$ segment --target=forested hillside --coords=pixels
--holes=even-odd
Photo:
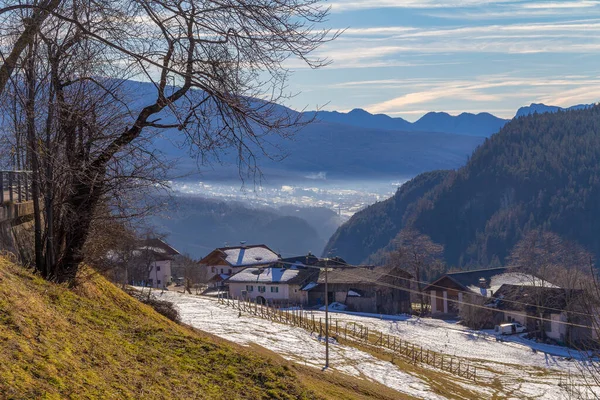
[[[513,120],[476,150],[467,164],[456,173],[448,175],[443,182],[420,200],[410,217],[411,225],[445,247],[445,261],[452,266],[482,266],[502,264],[510,250],[526,231],[535,228],[551,230],[565,238],[577,241],[595,254],[600,254],[600,243],[597,239],[600,235],[600,105],[586,110],[559,111],[555,114],[540,114],[521,117]],[[345,248],[362,243],[369,243],[370,233],[361,227],[371,224],[371,229],[378,229],[381,220],[397,219],[397,215],[378,204],[363,211],[340,229],[329,243],[329,247]],[[356,260],[340,251],[341,256]],[[379,242],[368,251],[380,246]],[[342,235],[345,231],[353,234]]]

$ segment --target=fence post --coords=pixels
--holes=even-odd
[[[30,200],[30,196],[29,185],[28,173],[26,172],[24,173],[24,177],[25,183],[24,181],[25,196],[25,200],[28,201]]]
[[[9,200],[12,204],[14,201],[13,184],[14,172],[10,171],[8,173],[8,182]]]
[[[21,175],[17,173],[16,175],[17,189],[17,198],[19,203],[23,202],[22,201],[22,191],[21,184],[22,186],[21,179]]]

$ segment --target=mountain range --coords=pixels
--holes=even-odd
[[[250,139],[244,143],[253,151],[265,179],[287,181],[312,176],[330,179],[397,179],[409,178],[423,172],[441,169],[455,169],[464,165],[471,153],[489,137],[500,130],[509,121],[486,113],[475,114],[465,113],[455,116],[440,112],[428,113],[414,123],[380,114],[373,115],[359,108],[347,113],[332,111],[310,111],[305,113],[305,118],[316,120],[294,133],[291,138],[265,134],[262,147],[254,145]],[[153,138],[155,148],[160,150],[168,160],[176,164],[176,175],[183,175],[198,172],[197,160],[191,156],[185,136],[173,129],[162,131]],[[219,156],[211,166],[202,169],[202,179],[210,180],[237,179],[238,148],[219,149]],[[151,101],[155,88],[151,83],[126,81],[122,89],[131,93],[136,105],[139,109]],[[534,104],[519,110],[518,115],[523,115],[533,112],[556,112],[557,107]],[[276,114],[296,116],[297,112],[280,105],[274,105]],[[170,122],[167,116],[162,123]]]
[[[413,123],[400,118],[393,118],[384,114],[372,114],[362,109],[355,109],[347,113],[343,113],[335,111],[323,111],[306,113],[310,116],[316,116],[317,120],[334,123],[366,128],[373,128],[409,132],[439,132],[473,136],[488,137],[499,130],[508,120],[499,118],[489,113],[474,114],[470,113],[462,113],[456,117],[444,112],[429,112]]]

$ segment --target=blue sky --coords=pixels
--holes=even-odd
[[[471,0],[336,0],[324,3],[332,7],[326,28],[347,28],[346,32],[338,39],[321,47],[318,53],[331,59],[332,64],[320,70],[313,70],[294,64],[289,90],[299,94],[287,103],[295,108],[314,109],[319,106],[329,110],[349,111],[354,108],[363,108],[373,113],[383,113],[414,121],[428,111],[445,111],[455,115],[464,112],[489,112],[502,117],[511,118],[520,106],[536,102],[561,106],[600,101],[600,1],[586,0],[551,1]]]

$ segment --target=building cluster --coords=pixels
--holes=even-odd
[[[410,297],[411,275],[398,268],[363,266],[358,267],[349,265],[341,258],[319,258],[309,253],[305,256],[283,258],[265,245],[241,245],[216,249],[200,261],[200,266],[209,272],[209,292],[225,294],[230,297],[261,303],[310,307],[325,306],[326,298],[329,304],[338,303],[343,305],[346,310],[365,313],[390,314],[410,313],[411,309]]]
[[[581,290],[562,288],[534,275],[511,270],[507,268],[494,268],[450,273],[444,275],[422,289],[430,296],[431,312],[434,317],[447,318],[466,317],[465,309],[469,310],[474,323],[478,326],[490,328],[505,322],[517,322],[531,332],[560,343],[580,345],[598,341],[597,330],[599,319],[590,311],[598,309],[595,304],[590,304],[591,299]]]
[[[533,275],[503,268],[497,268],[447,273],[418,291],[418,283],[410,273],[398,267],[388,266],[351,266],[340,258],[320,258],[310,254],[285,259],[264,244],[254,245],[242,245],[218,248],[212,251],[195,265],[207,287],[205,294],[222,296],[260,303],[284,306],[300,306],[306,308],[320,308],[326,303],[335,304],[347,311],[353,312],[394,315],[412,312],[411,302],[419,293],[425,297],[433,317],[450,319],[459,317],[480,328],[491,328],[504,322],[518,322],[530,331],[561,343],[582,343],[597,340],[595,325],[598,321],[587,312],[591,308],[581,291],[562,288]],[[157,238],[141,242],[137,251],[149,257],[147,284],[156,287],[164,287],[173,281],[172,275],[176,269],[178,251]],[[182,281],[184,277],[176,277],[175,281]]]

